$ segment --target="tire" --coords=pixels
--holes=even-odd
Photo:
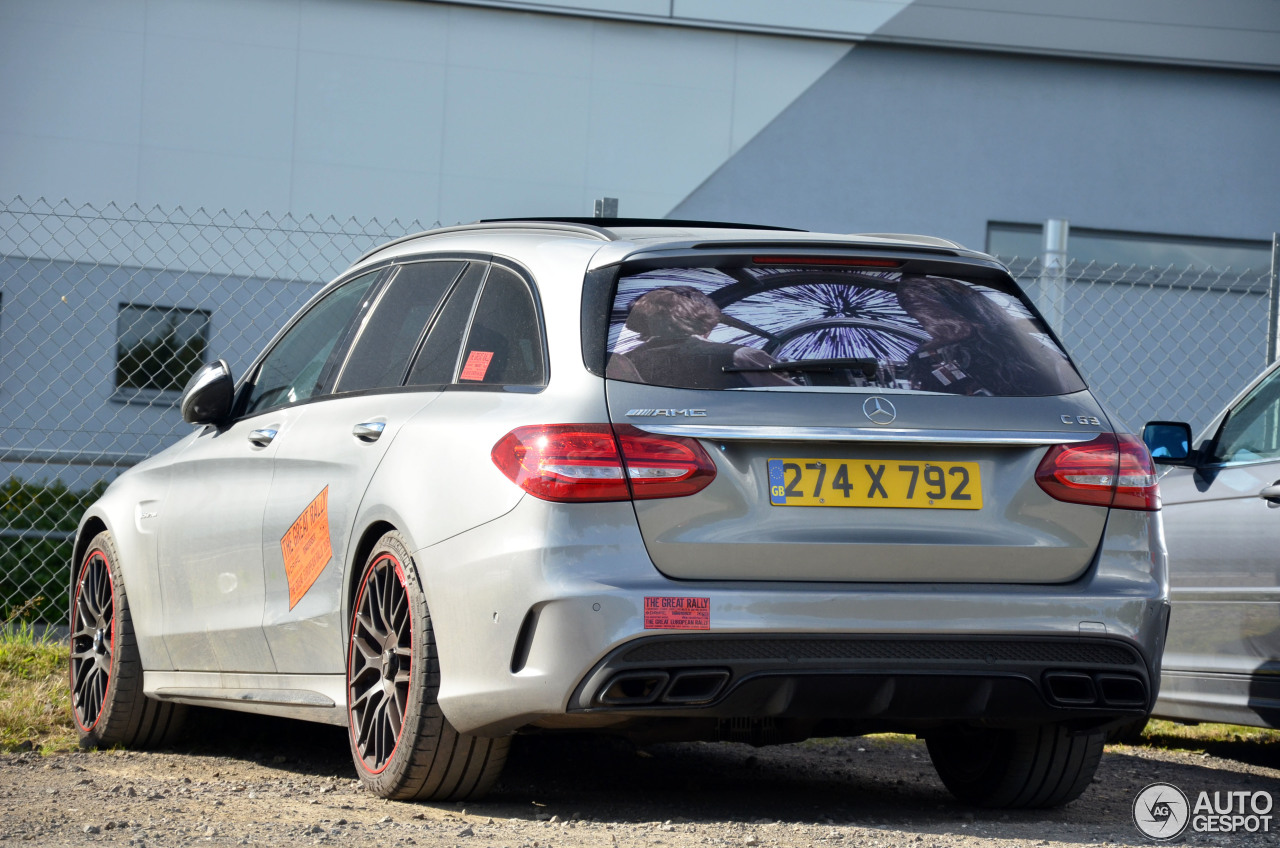
[[[1056,725],[1044,726],[1011,730],[962,730],[942,732],[927,737],[927,747],[937,773],[948,790],[961,802],[984,807],[1021,808],[1044,808],[1062,805],[1079,797],[1091,782],[1103,752],[1105,732],[1072,735],[1066,728]]]
[[[143,690],[143,669],[135,639],[119,558],[110,534],[104,530],[92,539],[77,572],[72,602],[70,629],[71,645],[69,679],[72,710],[82,748],[121,746],[143,748],[159,747],[172,741],[180,730],[186,708],[145,697]]]
[[[461,800],[481,797],[493,787],[506,760],[510,741],[459,734],[442,714],[437,702],[440,680],[439,663],[430,616],[411,555],[401,536],[390,532],[381,538],[365,563],[353,607],[347,665],[349,739],[356,768],[363,786],[380,797],[399,800]]]

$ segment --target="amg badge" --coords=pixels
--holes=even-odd
[[[668,409],[631,409],[626,412],[626,417],[656,417],[660,416],[673,417],[677,416],[698,417],[704,417],[708,414],[705,409],[680,409],[670,408]]]

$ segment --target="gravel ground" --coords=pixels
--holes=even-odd
[[[1280,749],[1251,743],[1212,743],[1205,752],[1115,746],[1108,749],[1093,785],[1079,800],[1057,810],[1028,812],[978,811],[953,802],[934,774],[923,743],[901,735],[820,741],[759,749],[737,744],[672,744],[639,749],[608,739],[522,738],[496,791],[483,802],[418,804],[382,801],[363,791],[355,780],[342,729],[228,714],[202,715],[203,736],[163,752],[103,751],[47,755],[29,753],[0,756],[0,843],[34,842],[39,845],[328,845],[507,846],[511,848],[573,848],[577,846],[833,846],[939,848],[985,846],[1152,845],[1131,822],[1131,804],[1138,791],[1152,782],[1168,781],[1188,792],[1238,790],[1280,792]],[[1193,845],[1280,846],[1280,834],[1209,836],[1189,832],[1177,841]]]

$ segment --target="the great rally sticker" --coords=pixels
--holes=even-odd
[[[472,350],[469,354],[460,375],[460,379],[475,381],[483,381],[494,355],[491,351]]]
[[[288,530],[280,542],[289,589],[290,599],[289,607],[291,611],[314,583],[332,556],[327,507],[328,491],[327,485],[303,511]]]
[[[710,630],[710,609],[709,598],[689,597],[644,597],[644,629]]]

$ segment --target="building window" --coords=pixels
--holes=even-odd
[[[118,315],[115,384],[117,390],[182,391],[191,377],[204,364],[209,336],[210,312],[201,310],[121,303]]]
[[[1191,237],[1094,229],[1071,226],[1067,242],[1068,260],[1079,268],[1090,263],[1105,268],[1115,266],[1123,268],[1166,268],[1259,273],[1268,270],[1271,260],[1271,243],[1264,241]],[[988,226],[986,251],[1005,260],[1032,260],[1040,256],[1043,244],[1042,225],[992,222]]]

